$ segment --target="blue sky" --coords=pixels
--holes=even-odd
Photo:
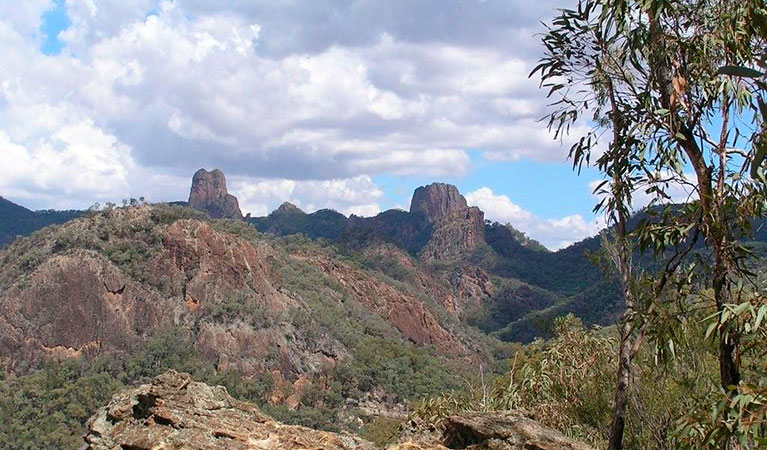
[[[58,34],[68,28],[71,24],[67,15],[64,0],[56,0],[52,9],[45,12],[42,17],[40,31],[43,36],[42,43],[39,50],[44,54],[49,55],[54,55],[59,53],[63,49],[64,43],[58,39]]]
[[[0,47],[9,61],[0,72],[4,86],[0,94],[0,163],[10,166],[9,176],[0,182],[0,194],[31,208],[83,208],[95,203],[142,195],[154,201],[185,199],[192,172],[201,167],[223,169],[244,210],[261,216],[288,200],[308,211],[329,207],[347,214],[371,215],[391,207],[407,207],[414,188],[435,181],[453,183],[492,220],[511,223],[556,249],[594,233],[600,226],[591,211],[595,201],[589,187],[599,176],[590,168],[577,175],[566,160],[567,147],[555,142],[538,120],[546,113],[546,99],[528,73],[540,55],[540,21],[549,19],[560,2],[548,0],[531,4],[501,0],[440,0],[375,2],[366,0],[299,0],[295,2],[174,0],[106,0],[96,1],[32,0],[22,8],[0,5]]]
[[[473,170],[465,177],[457,178],[446,178],[439,180],[457,185],[460,191],[466,193],[488,186],[493,192],[507,195],[518,204],[541,218],[552,219],[575,214],[590,215],[596,201],[590,194],[589,183],[600,178],[597,170],[590,168],[583,169],[580,176],[572,168],[571,164],[564,162],[542,162],[526,159],[515,161],[488,161],[474,152],[472,159]],[[435,181],[428,177],[402,177],[382,175],[373,179],[386,193],[387,208],[408,206],[414,188]]]

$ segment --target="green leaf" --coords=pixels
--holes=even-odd
[[[764,305],[759,308],[755,321],[754,325],[754,329],[758,329],[765,316],[767,312],[767,305]]]
[[[718,323],[716,322],[712,322],[708,327],[705,334],[705,339],[708,339],[717,327]]]
[[[751,78],[759,78],[765,75],[764,73],[754,69],[746,67],[730,65],[719,67],[716,73],[719,75],[725,75],[742,77]]]

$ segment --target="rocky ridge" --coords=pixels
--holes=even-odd
[[[258,235],[242,222],[211,222],[187,217],[192,211],[178,207],[138,206],[98,212],[16,242],[0,252],[0,365],[8,371],[44,360],[82,356],[91,358],[138,349],[160,331],[176,327],[190,332],[195,350],[221,372],[232,370],[248,378],[271,372],[274,382],[273,402],[297,408],[304,387],[325,371],[353,357],[346,331],[316,322],[317,311],[357,311],[416,346],[438,349],[442,355],[459,360],[478,358],[483,348],[439,316],[438,305],[429,306],[406,288],[342,261],[335,255],[310,244],[290,253],[274,241]],[[424,295],[442,282],[424,271]],[[445,307],[460,303],[450,290],[443,290]],[[217,229],[213,226],[241,228],[250,238]]]
[[[319,431],[299,426],[284,425],[266,416],[255,406],[232,398],[222,386],[213,387],[192,380],[191,376],[170,370],[148,383],[115,395],[109,404],[96,412],[88,422],[88,433],[85,437],[85,450],[112,450],[116,449],[145,450],[175,449],[194,450],[296,450],[307,449],[342,450],[373,450],[376,446],[350,434]],[[450,449],[498,450],[592,450],[588,446],[572,440],[558,432],[540,424],[518,411],[464,414],[448,417],[441,432],[410,435],[403,442],[390,446],[389,450],[443,450]]]

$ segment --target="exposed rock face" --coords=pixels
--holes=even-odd
[[[451,448],[457,448],[488,449],[510,450],[514,449],[537,450],[591,450],[589,446],[568,438],[561,433],[545,426],[535,421],[518,411],[507,411],[505,412],[479,413],[458,415],[448,418],[444,435],[444,444]]]
[[[220,218],[241,219],[242,215],[237,198],[227,192],[226,181],[223,172],[217,169],[209,172],[204,169],[200,169],[194,174],[189,199],[189,204],[192,208],[207,212],[212,218]]]
[[[461,195],[456,187],[452,185],[441,183],[434,183],[429,185],[420,187],[416,189],[411,201],[410,213],[423,212],[430,221],[436,222],[453,212],[466,210],[468,206],[465,198]]]
[[[94,354],[104,349],[129,348],[140,340],[134,330],[142,330],[171,325],[173,316],[167,313],[174,310],[172,302],[142,287],[124,275],[102,256],[90,251],[79,250],[66,255],[58,255],[41,264],[29,277],[29,286],[26,290],[14,285],[0,297],[0,361],[13,368],[20,361],[33,361],[41,357],[64,357]]]
[[[144,265],[147,270],[143,282],[131,277],[103,255],[95,251],[79,249],[52,255],[28,274],[24,283],[9,283],[18,264],[0,264],[0,333],[0,365],[12,370],[21,363],[30,363],[49,357],[93,356],[114,352],[130,351],[160,330],[175,326],[197,330],[193,343],[201,354],[215,363],[220,370],[236,370],[248,377],[275,368],[267,364],[268,355],[275,355],[285,379],[295,381],[303,374],[311,374],[347,356],[348,352],[338,341],[323,333],[309,338],[291,323],[273,319],[283,316],[288,309],[308,311],[308,307],[300,299],[280,291],[268,266],[269,248],[257,248],[242,239],[215,230],[207,223],[194,220],[179,220],[158,231],[161,239]],[[260,305],[271,327],[240,318],[217,319],[211,314],[232,301]],[[146,217],[152,214],[151,207],[114,210],[109,221],[119,223],[129,229],[146,227]],[[92,227],[99,227],[99,216],[69,223],[65,234],[77,235]],[[44,249],[46,242],[21,243]],[[141,247],[137,236],[131,235],[131,245]],[[21,258],[2,255],[10,263]]]
[[[421,252],[421,258],[425,260],[452,260],[459,259],[469,254],[485,242],[485,236],[484,213],[475,206],[461,210],[456,210],[441,219],[436,223],[430,240]]]
[[[561,433],[537,422],[519,411],[512,410],[500,412],[470,413],[452,416],[444,421],[442,432],[438,434],[414,435],[406,442],[392,446],[387,450],[434,450],[461,449],[484,450],[595,450],[588,446],[565,436]]]
[[[417,188],[413,196],[410,209],[411,213],[422,213],[433,225],[432,233],[428,242],[420,252],[422,260],[455,260],[467,255],[473,251],[485,242],[485,236],[484,213],[476,207],[469,207],[466,200],[459,192],[455,186],[442,183],[435,183]]]
[[[285,450],[316,449],[339,450],[355,449],[360,450],[374,450],[374,445],[351,435],[318,431],[298,426],[290,426],[278,423],[263,414],[253,405],[238,401],[231,397],[223,387],[213,387],[194,381],[186,374],[181,374],[171,370],[157,377],[150,383],[116,395],[108,405],[97,412],[88,422],[89,433],[85,438],[88,450],[109,450],[120,449],[143,450],[175,449],[194,450],[225,450],[268,449]]]
[[[420,300],[408,293],[397,290],[367,273],[359,271],[339,262],[309,256],[307,260],[337,281],[341,286],[346,287],[355,298],[369,309],[376,312],[396,327],[399,331],[413,342],[420,345],[432,345],[449,354],[461,354],[466,352],[466,348],[459,342],[453,334],[441,325],[437,319]]]

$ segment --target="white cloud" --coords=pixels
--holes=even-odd
[[[378,202],[384,194],[368,176],[359,176],[352,178],[315,181],[315,180],[256,179],[237,177],[229,179],[230,190],[238,199],[244,213],[250,213],[254,216],[265,216],[287,200],[307,212],[311,212],[326,208],[333,209],[346,215],[354,214],[364,216],[372,216],[382,211]]]
[[[5,167],[4,176],[0,181],[0,188],[11,190],[21,190],[34,191],[62,197],[61,203],[65,197],[79,196],[85,193],[100,198],[119,195],[127,189],[127,174],[134,166],[127,148],[119,143],[115,137],[106,133],[89,122],[62,126],[54,135],[47,139],[41,139],[33,146],[26,146],[12,142],[7,134],[0,131],[0,167]]]
[[[537,240],[550,249],[557,250],[568,246],[587,237],[597,234],[605,225],[604,221],[598,218],[588,221],[580,215],[572,215],[557,219],[547,219],[541,218],[513,203],[508,196],[495,194],[489,187],[483,187],[465,195],[469,205],[478,207],[485,212],[486,219],[503,223],[507,223]]]
[[[436,178],[465,176],[472,169],[469,152],[477,150],[492,159],[564,160],[564,153],[537,121],[546,102],[528,73],[536,57],[531,51],[538,43],[531,27],[549,12],[554,2],[540,2],[533,7],[511,5],[504,1],[353,2],[319,1],[274,2],[233,0],[226,2],[135,0],[66,0],[65,7],[71,26],[58,36],[65,45],[60,55],[41,55],[39,27],[42,13],[54,7],[52,1],[32,0],[19,7],[0,6],[0,122],[8,146],[23,148],[25,157],[7,161],[16,177],[2,186],[39,203],[55,189],[68,189],[77,201],[125,192],[160,193],[155,196],[177,195],[188,189],[186,176],[200,167],[220,167],[230,176],[267,190],[264,194],[251,194],[254,212],[271,203],[256,199],[269,197],[266,179],[295,182],[295,194],[306,208],[335,205],[342,211],[369,214],[377,210],[381,195],[372,186],[362,188],[367,199],[342,200],[330,188],[302,195],[299,187],[320,183],[351,185],[380,173]],[[77,152],[77,180],[69,187],[52,183],[46,170],[38,170],[44,150],[63,158],[67,153],[49,146],[62,140],[69,152]],[[66,134],[82,126],[89,129],[85,136],[107,136],[110,141],[73,142],[80,137]],[[108,182],[94,183],[107,168],[113,171]],[[93,158],[82,153],[93,144]]]

